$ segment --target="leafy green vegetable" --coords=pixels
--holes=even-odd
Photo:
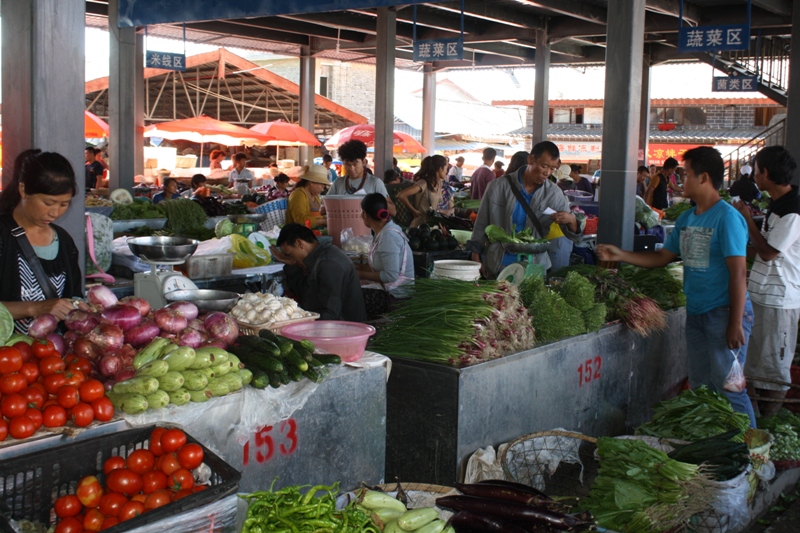
[[[548,242],[547,239],[539,238],[534,237],[530,228],[527,228],[519,232],[512,230],[511,236],[498,226],[491,224],[486,227],[485,232],[487,237],[490,242],[507,243],[544,243]]]
[[[0,346],[6,343],[12,335],[14,331],[14,322],[13,317],[8,309],[2,304],[0,304]]]
[[[663,310],[675,309],[686,305],[686,298],[682,287],[682,283],[675,278],[666,267],[660,268],[639,268],[629,265],[623,265],[618,272],[621,278],[629,282],[641,293],[656,301]]]
[[[681,202],[673,205],[666,209],[664,213],[664,218],[668,220],[675,221],[682,214],[686,211],[690,210],[693,206],[688,202]]]
[[[770,450],[770,458],[774,460],[800,460],[800,416],[796,415],[784,408],[779,411],[776,415],[768,418],[762,418],[758,419],[758,427],[769,431],[775,439]]]
[[[225,218],[225,219],[219,221],[216,225],[214,231],[217,238],[221,238],[228,235],[232,234],[234,232],[235,226],[230,219]]]
[[[568,304],[582,312],[585,311],[594,305],[595,293],[595,286],[586,278],[575,272],[569,272],[561,284],[557,287],[557,291]]]
[[[582,316],[585,324],[587,333],[599,330],[604,324],[606,320],[607,309],[604,303],[595,303],[587,309],[582,312]]]
[[[472,199],[464,197],[454,197],[454,207],[459,208],[466,209],[470,209],[477,210],[480,206],[481,200],[477,199]]]
[[[534,328],[538,340],[542,342],[551,342],[564,338],[579,335],[586,332],[586,327],[581,312],[567,303],[562,297],[547,287],[541,279],[532,276],[525,279],[520,286],[520,293],[524,304],[531,316],[531,322]]]
[[[166,213],[168,221],[166,227],[180,236],[182,231],[204,228],[207,217],[202,207],[195,202],[189,199],[180,198],[172,200],[166,200],[157,205],[163,206]]]

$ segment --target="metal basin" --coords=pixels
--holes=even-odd
[[[153,262],[157,261],[174,262],[183,261],[194,253],[199,243],[197,240],[180,237],[162,237],[153,236],[149,237],[142,237],[130,238],[127,242],[129,247],[133,254],[145,261]]]
[[[209,312],[213,311],[228,312],[234,307],[240,298],[240,294],[233,292],[216,290],[200,289],[194,290],[178,290],[166,293],[164,297],[168,302],[187,301],[196,305],[201,312]]]
[[[507,252],[521,254],[537,254],[547,252],[549,248],[549,243],[546,242],[542,243],[503,243],[502,245],[503,249]]]
[[[267,217],[267,213],[257,213],[255,214],[245,214],[227,215],[228,219],[237,224],[257,224],[264,221]]]

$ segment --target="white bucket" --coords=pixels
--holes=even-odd
[[[474,281],[480,278],[480,273],[481,263],[472,261],[462,260],[440,260],[434,262],[434,268],[431,277],[435,279],[455,279],[467,281]]]

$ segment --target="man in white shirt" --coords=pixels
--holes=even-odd
[[[451,167],[448,173],[448,181],[455,183],[461,183],[463,176],[463,165],[466,159],[462,156],[458,156],[455,160],[457,164]]]
[[[254,181],[254,176],[251,171],[245,168],[247,157],[245,153],[239,152],[234,155],[233,160],[234,165],[232,170],[230,171],[228,183],[229,186],[234,186],[238,183],[245,183],[248,187]]]
[[[792,185],[792,176],[796,168],[796,161],[783,146],[770,146],[759,151],[755,157],[755,180],[759,189],[770,193],[770,205],[760,231],[755,223],[746,204],[738,200],[734,205],[746,219],[751,246],[747,256],[756,253],[748,284],[748,289],[754,310],[754,323],[745,365],[749,395],[783,400],[789,387],[758,379],[792,383],[790,369],[794,356],[800,317],[800,198],[797,186]],[[775,415],[783,404],[776,402],[765,402],[759,406],[753,401],[754,411],[765,417]]]
[[[366,168],[367,162],[366,158],[367,148],[363,142],[358,140],[351,140],[338,147],[338,155],[343,164],[345,176],[338,179],[333,183],[328,194],[333,195],[364,195],[372,193],[379,193],[387,197],[388,210],[391,217],[396,215],[396,207],[389,197],[387,190],[383,181],[379,179],[372,174],[367,172]]]

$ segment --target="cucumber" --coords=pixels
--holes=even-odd
[[[310,363],[313,358],[313,353],[305,349],[301,346],[295,346],[294,350],[307,362]]]
[[[155,393],[159,388],[159,380],[151,376],[139,376],[117,383],[113,387],[113,391],[118,394],[126,394],[133,393],[145,396]]]
[[[308,368],[308,364],[300,355],[296,350],[292,350],[285,356],[285,360],[292,366],[296,367],[300,372],[306,371]]]
[[[199,403],[207,402],[212,396],[211,390],[206,389],[196,391],[189,391],[190,399],[192,402]]]
[[[279,336],[275,334],[270,330],[265,328],[260,330],[258,334],[260,338],[268,340],[276,344],[279,344],[280,340]]]
[[[270,383],[270,379],[269,375],[265,372],[261,370],[255,370],[257,371],[253,374],[253,378],[251,384],[254,387],[258,389],[263,389],[267,387]]]
[[[191,391],[203,390],[207,386],[209,379],[202,370],[187,370],[182,372],[184,379],[183,387]]]
[[[159,383],[159,387],[162,391],[171,392],[183,387],[185,381],[184,377],[180,372],[174,371],[169,371],[164,376],[157,378]]]
[[[241,368],[238,372],[241,378],[243,385],[247,385],[251,383],[252,383],[253,377],[253,373],[249,370],[245,368]]]
[[[309,362],[310,367],[323,367],[324,365],[323,363],[314,357],[312,357],[312,358]]]
[[[288,340],[283,340],[279,345],[280,353],[281,357],[287,355],[293,348],[294,350],[294,346],[292,342]]]
[[[230,393],[231,391],[229,384],[222,377],[218,377],[209,381],[208,388],[211,392],[214,397],[224,396]]]
[[[166,374],[170,370],[169,365],[166,361],[160,360],[154,360],[141,367],[136,373],[137,376],[150,376],[158,378]]]
[[[254,336],[240,336],[236,342],[242,346],[251,348],[256,351],[259,352],[276,357],[280,355],[280,348],[273,342],[266,339]]]
[[[315,368],[317,367],[309,367],[304,373],[303,371],[303,376],[307,378],[311,381],[315,383],[320,383],[327,377],[328,373],[327,369],[323,367]]]
[[[169,404],[170,400],[170,396],[166,391],[162,390],[157,390],[156,392],[150,395],[146,396],[147,403],[150,409],[161,409],[165,407]]]
[[[180,388],[175,391],[169,392],[169,403],[180,406],[189,403],[191,399],[190,392],[184,388]]]
[[[285,368],[284,370],[277,374],[278,378],[278,379],[282,385],[287,385],[289,384],[291,380],[289,376],[288,372]]]
[[[279,374],[270,373],[268,376],[269,382],[269,386],[276,389],[280,387],[282,384],[280,380]]]
[[[148,402],[144,395],[134,393],[126,393],[122,394],[113,394],[109,396],[116,409],[118,409],[127,414],[137,414],[145,412],[148,408]]]
[[[170,343],[165,346],[164,347],[161,351],[158,358],[163,359],[166,355],[175,350],[181,347],[176,344]]]
[[[311,353],[313,353],[314,352],[316,348],[314,344],[310,341],[306,339],[299,341],[301,346],[307,351]]]
[[[441,533],[447,525],[446,521],[439,519],[437,519],[416,530],[416,533]]]
[[[189,347],[181,347],[171,351],[161,358],[168,363],[170,371],[183,371],[193,367],[196,357],[195,350]]]
[[[303,377],[303,375],[302,371],[301,371],[295,367],[290,365],[287,370],[290,379],[295,382],[299,382]]]
[[[396,520],[393,520],[388,522],[385,526],[383,530],[383,533],[404,533],[404,529],[403,531],[398,525]]]
[[[314,358],[326,365],[329,364],[341,364],[341,357],[337,355],[333,354],[314,354]]]
[[[266,372],[279,372],[283,370],[283,365],[281,361],[270,356],[264,355],[249,347],[240,346],[232,348],[235,352],[235,354],[249,369],[262,370]]]

